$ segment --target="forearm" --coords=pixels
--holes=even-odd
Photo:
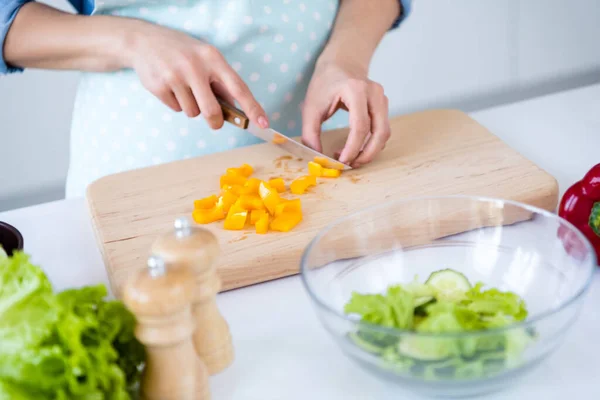
[[[17,14],[4,43],[4,58],[8,64],[24,68],[63,69],[105,72],[126,67],[125,54],[130,28],[129,25],[135,22],[112,16],[84,16],[69,14],[39,3],[33,2],[24,5]]]
[[[331,36],[324,50],[319,58],[319,62],[329,62],[333,60],[348,62],[366,72],[372,57],[380,41],[400,14],[400,5],[398,0],[342,0]]]

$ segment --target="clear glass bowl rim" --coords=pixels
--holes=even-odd
[[[301,280],[312,301],[322,309],[336,317],[371,331],[400,336],[412,336],[438,338],[458,338],[477,337],[501,334],[511,330],[527,328],[562,311],[588,292],[591,285],[597,264],[596,254],[588,239],[570,222],[556,214],[535,206],[512,200],[492,197],[465,195],[449,195],[437,196],[418,196],[389,201],[381,204],[364,208],[334,220],[321,230],[308,244],[302,254],[300,262],[300,274]],[[590,256],[590,263],[587,277],[583,285],[570,297],[557,307],[541,312],[533,317],[498,328],[493,328],[485,330],[450,333],[428,333],[388,327],[372,324],[351,318],[347,315],[332,308],[313,291],[307,279],[307,260],[312,250],[327,233],[336,226],[359,215],[369,213],[392,206],[421,201],[444,200],[461,200],[484,203],[500,203],[518,207],[554,220],[563,225],[582,240]]]

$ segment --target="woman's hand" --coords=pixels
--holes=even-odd
[[[251,121],[263,127],[269,126],[266,114],[243,81],[214,47],[183,33],[140,20],[113,16],[86,16],[70,14],[36,2],[29,2],[20,8],[3,45],[5,60],[12,65],[24,67],[102,72],[114,71],[125,68],[133,68],[138,74],[143,85],[169,107],[176,111],[184,111],[190,118],[202,114],[212,128],[217,129],[223,125],[222,111],[214,93],[233,105],[236,99]]]
[[[340,108],[344,108],[349,111],[350,134],[344,147],[339,153],[339,161],[356,168],[371,162],[384,147],[391,134],[388,113],[388,100],[381,85],[368,79],[366,71],[347,62],[335,61],[327,62],[318,63],[309,86],[303,107],[303,125],[302,138],[304,143],[318,151],[322,151],[320,135],[322,123],[328,119]]]
[[[143,85],[166,105],[177,112],[184,111],[188,117],[195,117],[202,114],[212,129],[220,129],[223,124],[223,114],[215,94],[233,105],[238,101],[242,109],[252,122],[264,128],[269,127],[266,113],[253,96],[248,87],[216,48],[181,32],[144,22],[139,22],[133,31],[129,45],[127,64],[136,71]]]

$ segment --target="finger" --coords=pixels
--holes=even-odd
[[[351,164],[355,160],[364,144],[365,139],[369,132],[371,123],[368,108],[367,94],[365,89],[359,86],[352,86],[347,89],[343,96],[342,100],[349,110],[349,116],[350,132],[348,138],[340,156],[340,162],[347,164]]]
[[[236,106],[235,98],[234,98],[220,82],[213,82],[211,86],[213,91],[217,97],[218,96],[221,99],[226,103],[232,106]]]
[[[369,112],[371,116],[371,135],[360,154],[353,163],[353,166],[359,167],[372,161],[384,148],[391,135],[391,129],[389,121],[388,104],[388,99],[379,88],[373,90],[369,97]]]
[[[250,90],[243,80],[239,76],[228,64],[224,63],[224,65],[218,73],[218,77],[217,81],[223,84],[223,85],[235,100],[239,103],[241,108],[252,122],[264,128],[269,126],[268,118],[266,117],[266,113],[252,94]]]
[[[305,103],[302,112],[302,142],[307,146],[319,152],[322,152],[321,133],[321,129],[324,113],[319,111],[319,109],[315,106]]]
[[[208,124],[213,129],[220,129],[224,123],[222,110],[208,82],[206,81],[195,83],[192,87],[192,91],[198,105],[201,113]]]
[[[161,87],[150,90],[152,94],[156,97],[168,107],[174,111],[179,112],[183,111],[181,107],[170,87],[166,86]]]
[[[200,110],[191,89],[187,86],[181,85],[173,88],[173,92],[179,104],[187,116],[191,118],[198,116],[200,114]]]

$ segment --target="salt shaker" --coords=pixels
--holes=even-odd
[[[194,273],[196,286],[194,290],[194,294],[192,310],[197,328],[193,336],[194,345],[198,354],[207,366],[209,374],[213,375],[225,369],[234,361],[234,351],[229,326],[219,311],[216,304],[216,296],[222,286],[215,267],[215,261],[220,251],[217,239],[210,231],[203,228],[192,226],[190,220],[186,218],[178,218],[175,222],[175,227],[174,231],[158,238],[153,244],[152,252],[160,256],[167,262],[175,267],[189,268]]]
[[[168,267],[162,259],[152,255],[148,260],[148,267],[137,272],[126,284],[123,291],[123,302],[134,314],[137,320],[135,334],[139,341],[144,344],[146,351],[146,363],[141,382],[140,395],[143,400],[210,400],[210,394],[208,370],[202,360],[195,352],[192,337],[195,327],[191,309],[194,286],[192,273],[189,269]]]

